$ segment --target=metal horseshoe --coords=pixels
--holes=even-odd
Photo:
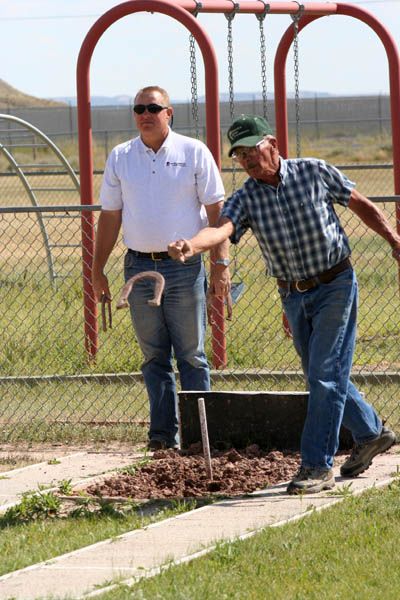
[[[123,287],[121,291],[121,294],[116,306],[117,309],[129,307],[128,298],[134,284],[141,279],[150,278],[155,280],[154,297],[147,302],[151,306],[160,306],[161,302],[161,298],[165,285],[165,279],[159,272],[153,271],[145,271],[130,278]]]

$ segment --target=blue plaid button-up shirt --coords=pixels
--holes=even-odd
[[[235,231],[231,238],[232,243],[237,243],[246,231],[250,228],[256,237],[264,257],[269,275],[289,281],[308,279],[327,270],[349,256],[351,252],[349,242],[334,209],[334,201],[346,207],[355,184],[334,167],[318,159],[293,159],[285,160],[280,157],[280,183],[276,188],[250,177],[225,203],[222,214],[233,222]]]

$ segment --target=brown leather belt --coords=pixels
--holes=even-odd
[[[330,283],[336,276],[336,275],[345,270],[352,267],[350,259],[346,258],[330,269],[310,279],[297,281],[290,281],[290,282],[279,279],[277,279],[278,286],[287,290],[301,292],[305,292],[317,286],[321,283]]]
[[[128,249],[128,253],[132,254],[137,257],[149,259],[156,261],[162,260],[171,258],[170,257],[168,253],[169,252],[143,252],[137,251],[130,249]]]

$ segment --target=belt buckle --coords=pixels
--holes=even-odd
[[[156,258],[155,255],[157,253],[151,252],[151,257],[153,261],[160,261],[163,259],[159,258]]]
[[[305,293],[310,288],[302,289],[299,287],[299,284],[301,284],[301,281],[296,281],[295,283],[295,287],[296,291],[298,291],[300,293]]]

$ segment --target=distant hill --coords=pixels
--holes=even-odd
[[[262,92],[236,92],[235,95],[235,102],[247,102],[255,100],[262,100]],[[324,92],[320,92],[301,90],[300,93],[300,98],[314,98],[316,97],[321,98],[330,97],[334,95]],[[229,93],[220,93],[219,96],[221,102],[229,102]],[[267,92],[268,100],[274,100],[274,92]],[[287,91],[287,98],[294,98],[294,92]],[[206,97],[202,96],[198,98],[200,102],[204,102]]]
[[[15,108],[58,106],[63,106],[67,105],[75,107],[77,104],[76,96],[67,96],[42,99],[28,95],[14,88],[0,78],[0,110],[8,107]],[[114,96],[101,96],[93,95],[91,98],[91,105],[99,107],[130,106],[134,96],[121,94]],[[235,92],[235,102],[246,102],[262,99],[262,92]],[[333,97],[331,93],[301,90],[300,93],[300,98],[320,98]],[[172,99],[172,104],[185,104],[190,102],[190,97],[183,99]],[[229,94],[223,92],[219,94],[221,102],[229,102]],[[268,93],[268,100],[273,102],[274,96],[272,91]],[[199,96],[199,102],[204,104],[205,96]],[[293,98],[293,92],[288,92],[288,98]]]
[[[132,104],[133,96],[126,95],[108,96],[96,96],[94,94],[91,98],[91,106],[128,106]],[[56,97],[52,100],[63,102],[71,106],[77,106],[77,98],[74,96],[68,96],[66,97]]]
[[[106,96],[99,96],[93,95],[91,98],[91,106],[129,106],[132,102],[133,97],[128,95]],[[244,101],[261,100],[263,95],[259,92],[238,92],[234,95],[237,102]],[[300,94],[300,98],[329,97],[333,95],[331,94],[323,92],[301,91]],[[61,101],[72,106],[76,106],[77,102],[76,97],[67,96],[69,97],[57,97],[52,100]],[[219,95],[221,102],[229,102],[229,93],[221,93]],[[172,103],[175,104],[186,103],[190,101],[190,97],[185,99],[172,99]],[[199,97],[199,103],[204,103],[205,99],[204,95]],[[269,100],[273,100],[274,94],[269,92],[268,97]],[[288,98],[293,98],[293,92],[288,92]]]
[[[0,78],[0,109],[11,108],[42,107],[53,106],[64,106],[66,102],[61,102],[53,100],[37,98],[26,94],[13,87]]]

